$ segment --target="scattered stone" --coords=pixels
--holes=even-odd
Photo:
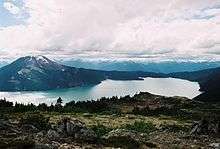
[[[21,132],[18,127],[12,124],[8,121],[4,120],[0,120],[0,133],[5,133],[6,135],[6,131],[8,133],[13,133],[20,134]]]
[[[28,149],[33,148],[35,144],[34,140],[29,136],[20,136],[16,138],[15,138],[9,142],[11,143],[7,144],[10,145],[7,147],[16,148],[14,147],[21,149],[19,148],[24,149],[22,148]]]
[[[30,124],[25,124],[21,126],[22,131],[25,132],[30,133],[30,132],[34,133],[39,132],[39,129],[38,129],[34,126]]]
[[[220,149],[220,143],[212,143],[208,146],[211,147],[212,147],[216,149]]]
[[[49,138],[51,140],[56,140],[60,138],[60,136],[58,132],[54,130],[50,130],[52,129],[48,130],[47,134],[47,138]]]
[[[50,144],[36,143],[34,147],[34,149],[58,149],[58,147],[54,146],[51,144]]]
[[[42,138],[44,136],[44,132],[42,130],[40,133],[39,131],[36,135],[36,138]]]
[[[83,117],[92,117],[93,115],[89,113],[85,113],[84,112]]]
[[[40,132],[38,132],[34,137],[35,141],[40,142],[44,141],[45,139],[45,134],[47,134],[46,130],[45,132],[43,131]]]
[[[58,142],[52,141],[51,145],[56,148],[58,148],[61,144]]]
[[[126,118],[131,119],[135,119],[136,118],[135,115],[126,115]]]
[[[80,146],[72,145],[66,143],[61,145],[60,145],[59,149],[82,149]]]

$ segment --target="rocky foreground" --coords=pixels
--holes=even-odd
[[[190,100],[186,98],[178,97],[167,97],[154,95],[147,93],[141,93],[132,97],[103,99],[98,101],[81,103],[70,103],[63,106],[60,105],[56,108],[52,109],[46,106],[42,109],[42,105],[36,107],[32,105],[26,106],[17,105],[12,106],[4,102],[4,108],[1,108],[0,123],[0,148],[18,148],[53,149],[98,148],[160,148],[220,148],[220,108],[219,104],[209,104]],[[100,108],[100,105],[105,108]],[[18,109],[22,109],[20,112]]]

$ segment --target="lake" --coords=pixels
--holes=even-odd
[[[63,99],[64,103],[74,100],[76,101],[91,100],[91,99],[95,100],[104,97],[121,96],[130,95],[132,96],[137,93],[142,92],[149,92],[155,94],[167,96],[182,96],[192,98],[200,94],[199,88],[199,84],[196,82],[191,82],[186,80],[171,78],[144,78],[144,80],[121,81],[109,80],[102,81],[102,83],[93,86],[79,87],[46,91],[42,91],[20,92],[0,92],[0,98],[5,98],[10,101],[22,103],[31,103],[38,104],[43,102],[48,104],[55,103],[57,98],[60,97]]]

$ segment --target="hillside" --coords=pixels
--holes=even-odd
[[[186,72],[172,73],[168,75],[171,77],[185,79],[192,81],[194,81],[199,82],[200,86],[200,91],[203,91],[203,93],[195,98],[196,100],[207,101],[211,102],[220,101],[220,84],[220,67],[217,68],[207,69],[199,71],[190,72]]]
[[[12,103],[5,100],[0,100],[0,148],[21,148],[30,149],[34,148],[57,149],[76,149],[74,148],[83,149],[87,148],[96,149],[101,149],[120,148],[125,149],[166,148],[213,148],[219,145],[220,137],[219,139],[220,131],[219,127],[220,123],[219,115],[220,111],[220,105],[216,104],[209,104],[192,100],[182,97],[166,97],[143,92],[132,97],[128,96],[122,97],[102,98],[96,101],[85,101],[77,102],[73,101],[61,106],[62,99],[57,100],[57,104],[48,106],[45,104],[35,105],[31,104],[25,105]]]

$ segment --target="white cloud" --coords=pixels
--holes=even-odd
[[[8,10],[8,11],[13,14],[17,14],[21,11],[20,10],[17,6],[10,2],[4,2],[3,4],[4,8]]]
[[[75,57],[134,58],[156,58],[160,59],[181,58],[211,58],[220,59],[218,49],[220,41],[220,0],[156,0],[154,1],[146,0],[64,0],[60,1],[50,0],[24,0],[24,9],[28,12],[30,17],[26,20],[26,24],[0,28],[0,51],[4,52],[0,57],[17,57],[32,54],[40,54],[47,55],[51,57]],[[9,6],[10,9],[17,7]]]

